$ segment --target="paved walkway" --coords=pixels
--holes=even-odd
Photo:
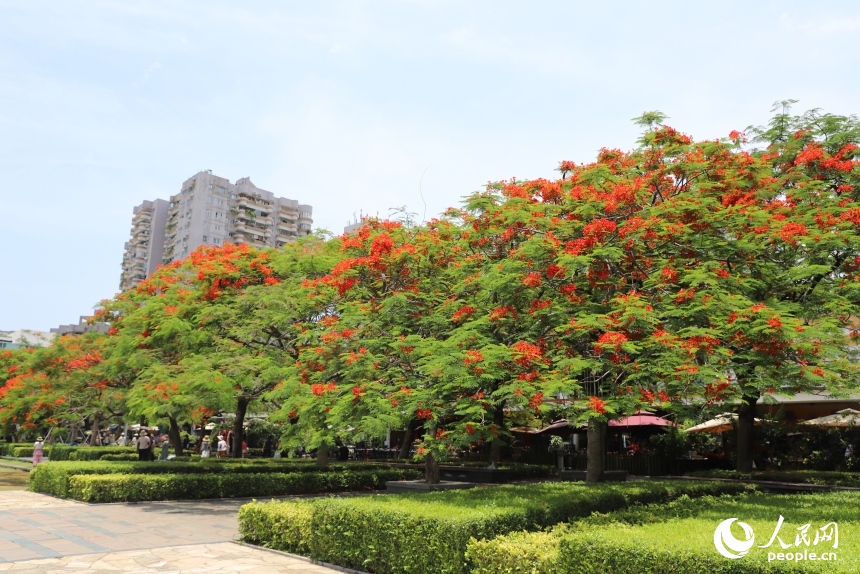
[[[245,501],[228,500],[91,505],[24,491],[0,491],[0,572],[42,573],[69,572],[92,574],[104,572],[132,572],[138,574],[165,572],[179,573],[248,572],[331,573],[335,571],[294,558],[232,543],[237,533],[237,510]]]

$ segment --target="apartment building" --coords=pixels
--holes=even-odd
[[[132,287],[156,270],[157,266],[162,264],[164,247],[164,229],[167,218],[169,205],[166,200],[158,199],[152,201],[145,201],[133,209],[131,240],[125,243],[125,252],[123,257],[120,289],[124,291]]]
[[[128,289],[154,271],[157,265],[183,259],[200,245],[222,245],[226,243],[244,243],[260,248],[269,247],[278,248],[310,233],[313,221],[311,205],[300,204],[297,200],[278,197],[273,193],[256,187],[247,176],[233,183],[208,171],[202,171],[183,182],[179,193],[170,197],[169,201],[159,200],[142,204],[141,211],[151,210],[150,218],[140,215],[140,221],[147,220],[152,222],[147,247],[151,248],[151,259],[134,243],[136,235],[144,230],[133,217],[132,241],[127,244],[120,289]],[[164,219],[157,217],[162,207],[158,202],[164,202]],[[127,260],[138,266],[129,265],[130,273],[126,272]],[[134,218],[138,217],[137,207]]]

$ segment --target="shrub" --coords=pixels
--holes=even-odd
[[[147,474],[76,475],[70,476],[68,493],[70,498],[93,503],[242,497],[287,495],[372,489],[382,488],[387,480],[401,480],[419,477],[419,472],[401,469],[378,468],[373,470],[332,472],[273,473],[253,474],[226,471],[208,474]]]
[[[711,470],[709,471],[700,471],[689,473],[689,476],[713,478],[724,478],[744,480],[753,480],[787,482],[796,483],[826,485],[854,487],[860,487],[860,473],[852,472],[822,471],[806,471],[802,470],[788,471],[765,471],[746,473],[742,473],[732,470]]]
[[[11,450],[11,454],[5,456],[22,457],[33,457],[34,448],[31,444],[26,446],[15,446],[9,450]],[[51,447],[47,445],[43,447],[43,455],[47,457],[50,456]]]
[[[66,445],[60,444],[56,444],[51,447],[50,456],[51,462],[62,461],[68,461],[70,454],[76,447],[70,447]]]
[[[155,462],[125,462],[91,461],[84,462],[74,461],[50,462],[39,465],[30,472],[30,490],[67,498],[69,491],[71,476],[123,474],[127,475],[156,474],[175,474],[179,475],[208,474],[227,472],[235,474],[296,473],[314,472],[321,473],[330,472],[372,470],[385,467],[367,464],[333,465],[323,468],[314,465],[259,464],[237,459],[226,459],[233,462],[221,462],[210,464],[211,459],[200,459],[206,462],[169,461]]]
[[[546,483],[430,493],[351,498],[333,498],[313,500],[309,524],[306,511],[288,508],[293,502],[276,502],[261,504],[240,512],[240,534],[250,542],[282,550],[305,553],[314,558],[346,567],[382,574],[407,572],[417,574],[467,572],[466,548],[471,538],[489,538],[519,530],[535,530],[600,511],[622,509],[634,504],[649,504],[669,501],[683,495],[696,496],[711,494],[744,492],[751,487],[737,483],[679,482],[644,482],[593,486],[580,483]],[[300,534],[284,537],[279,532],[285,528]],[[261,519],[270,509],[275,515]]]
[[[627,509],[606,514],[594,514],[573,524],[560,525],[546,532],[519,532],[489,540],[471,540],[466,555],[474,564],[473,574],[504,573],[508,574],[591,573],[628,574],[646,572],[657,574],[715,572],[753,573],[815,570],[816,562],[809,562],[800,567],[793,563],[767,561],[768,551],[785,552],[782,548],[760,549],[756,547],[742,560],[733,561],[720,556],[712,546],[715,526],[729,517],[736,517],[752,526],[756,534],[766,541],[773,531],[779,516],[787,518],[779,533],[790,544],[797,525],[812,523],[814,529],[836,520],[841,531],[854,531],[860,525],[859,492],[809,495],[766,495],[755,493],[733,498],[704,497],[695,501],[685,497],[669,504]],[[860,553],[843,543],[844,554],[839,554],[837,563],[827,563],[828,572],[857,572]],[[813,547],[807,551],[830,551],[829,546]]]
[[[98,460],[107,455],[130,454],[136,453],[135,447],[76,447],[70,452],[68,460],[89,461],[94,460]]]

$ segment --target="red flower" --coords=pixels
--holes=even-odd
[[[599,398],[593,395],[588,402],[588,407],[598,414],[606,414],[606,407],[604,402]]]

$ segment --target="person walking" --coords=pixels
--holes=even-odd
[[[165,461],[168,459],[169,453],[169,437],[165,436],[161,443],[161,453],[158,460]]]
[[[219,440],[217,448],[217,454],[219,458],[226,458],[228,447],[226,440],[223,436],[219,436]]]
[[[211,444],[209,436],[204,436],[201,443],[200,450],[201,458],[209,458],[211,454]]]
[[[137,441],[137,445],[138,451],[139,461],[150,461],[150,449],[152,442],[148,435],[145,431],[141,431],[140,435]]]
[[[39,436],[34,444],[33,456],[32,457],[32,462],[34,466],[42,462],[43,462],[43,453],[44,441],[43,437]]]

